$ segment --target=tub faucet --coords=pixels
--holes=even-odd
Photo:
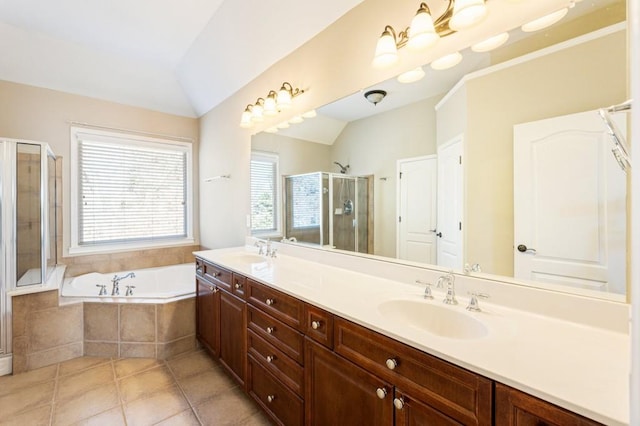
[[[112,279],[112,283],[113,285],[112,289],[111,296],[117,296],[120,294],[119,291],[119,282],[124,279],[129,278],[135,278],[135,272],[131,272],[119,278],[116,274]]]

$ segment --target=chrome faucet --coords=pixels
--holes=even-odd
[[[111,296],[117,296],[120,294],[119,291],[119,282],[124,279],[129,278],[135,278],[135,272],[131,272],[119,278],[116,274],[112,279],[112,283],[113,285],[112,289]]]
[[[261,240],[257,240],[254,245],[259,248],[259,250],[258,254],[260,255],[264,255],[265,243],[265,242]]]
[[[451,273],[449,273],[444,276],[440,277],[438,281],[440,284],[440,278],[442,281],[447,283],[447,290],[445,299],[442,301],[446,304],[454,305],[458,304],[458,303],[455,297],[455,276]]]

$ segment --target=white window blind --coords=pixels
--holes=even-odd
[[[302,175],[292,177],[292,205],[293,229],[314,228],[319,227],[320,223],[320,182],[321,174],[315,172],[314,174]]]
[[[77,246],[89,246],[137,243],[164,240],[180,240],[189,237],[188,204],[189,200],[190,148],[181,143],[162,143],[101,136],[88,133],[76,133],[77,189],[76,214]]]
[[[272,154],[252,152],[250,171],[251,199],[251,229],[254,234],[274,234],[279,232],[279,212],[278,205],[279,201],[278,180],[278,159],[277,155]]]

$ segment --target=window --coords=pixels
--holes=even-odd
[[[321,173],[307,174],[290,177],[291,182],[293,229],[318,228],[320,224],[320,185]]]
[[[193,243],[191,217],[191,170],[192,156],[190,143],[165,140],[80,128],[71,128],[72,234],[70,253],[103,252],[125,249]]]
[[[280,235],[280,196],[278,176],[278,155],[258,152],[253,152],[251,157],[250,174],[251,198],[251,231],[253,235]]]

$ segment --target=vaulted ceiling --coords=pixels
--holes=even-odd
[[[132,0],[0,0],[0,79],[112,101],[185,116],[201,116],[328,26],[363,0],[325,0],[318,2],[287,0]]]

